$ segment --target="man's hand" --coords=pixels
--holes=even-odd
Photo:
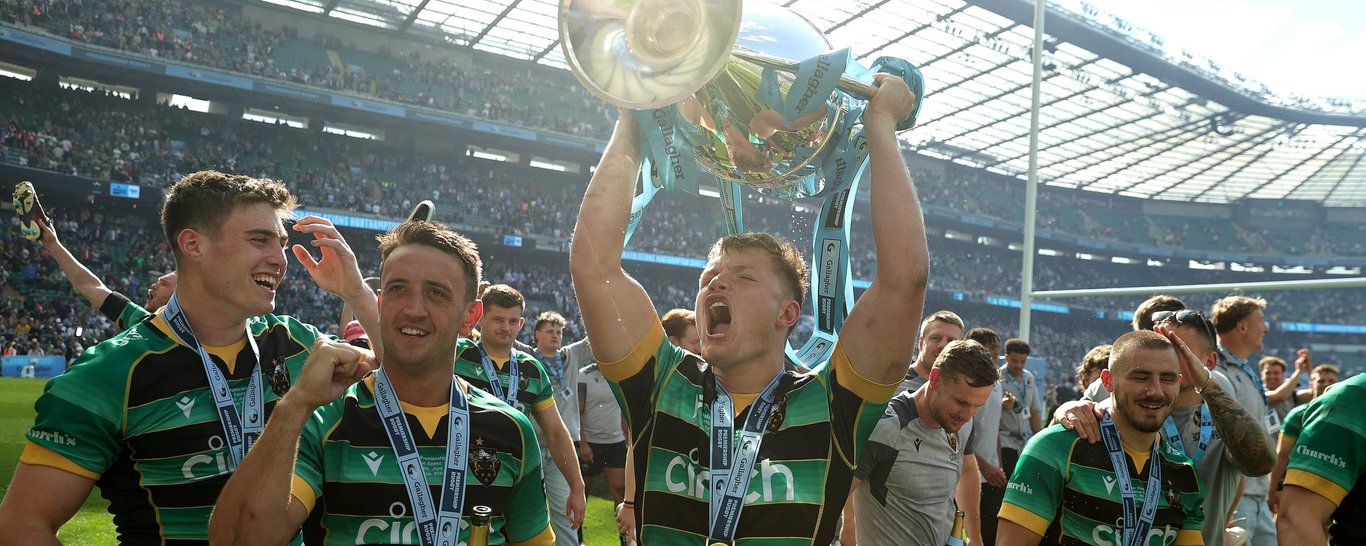
[[[1196,356],[1193,352],[1180,337],[1176,335],[1175,331],[1165,326],[1154,326],[1154,331],[1168,338],[1176,347],[1181,362],[1182,380],[1193,385],[1198,389],[1202,390],[1215,384],[1210,382],[1212,374],[1205,366],[1203,360]]]
[[[307,249],[297,244],[292,247],[292,252],[318,285],[329,292],[345,299],[356,294],[361,290],[370,290],[359,270],[354,253],[337,229],[329,220],[314,216],[306,216],[294,224],[293,229],[298,232],[311,234],[316,238],[309,244],[320,249],[322,258],[316,261]]]
[[[351,345],[320,338],[313,345],[302,371],[282,401],[301,404],[308,408],[313,409],[332,402],[342,395],[346,389],[378,366],[372,354],[367,351]]]
[[[40,239],[45,248],[51,249],[60,244],[58,236],[55,230],[52,226],[47,218],[41,217],[35,219],[35,223],[38,227],[40,231]]]
[[[570,520],[572,529],[578,529],[582,524],[586,508],[586,493],[584,488],[581,484],[576,487],[571,486],[569,494],[566,501],[566,515]]]
[[[1001,404],[1003,411],[1012,411],[1016,403],[1016,397],[1011,393],[1007,392],[1003,395]]]
[[[1080,438],[1094,444],[1101,439],[1099,431],[1099,422],[1104,416],[1104,409],[1094,402],[1081,400],[1067,403],[1059,407],[1055,412],[1055,420],[1063,425],[1067,429],[1076,431]]]
[[[1295,369],[1297,374],[1309,374],[1312,369],[1312,363],[1310,351],[1306,348],[1302,348],[1297,351],[1297,357],[1295,361]],[[40,222],[40,228],[42,225]]]
[[[617,524],[618,534],[626,536],[629,540],[628,544],[633,544],[637,542],[635,531],[635,517],[634,506],[627,505],[623,502],[617,504],[615,517]]]
[[[874,75],[877,90],[862,115],[866,125],[881,123],[887,123],[893,126],[909,114],[915,105],[917,98],[911,93],[903,78],[890,74],[880,73]]]
[[[587,441],[579,441],[578,447],[579,459],[584,463],[592,463],[593,455],[591,447]]]
[[[979,469],[982,476],[986,479],[987,483],[995,487],[1006,487],[1008,483],[1008,478],[1004,473],[1002,468],[987,463],[979,458]]]

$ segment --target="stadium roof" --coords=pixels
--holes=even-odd
[[[1049,4],[1042,99],[1039,169],[1041,183],[1146,198],[1222,203],[1246,199],[1292,199],[1316,201],[1329,206],[1366,206],[1366,101],[1282,96],[1213,62],[1164,45],[1164,39],[1077,0],[1059,0]],[[857,0],[837,3],[826,0],[784,0],[785,4],[823,30],[836,47],[849,46],[865,65],[880,55],[902,56],[921,67],[929,83],[919,125],[906,138],[921,153],[1024,178],[1027,174],[1033,2],[1024,0]],[[557,0],[266,0],[275,3],[400,32],[435,33],[457,45],[561,68],[566,66],[557,41]]]

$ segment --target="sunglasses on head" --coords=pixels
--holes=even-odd
[[[1175,311],[1161,311],[1155,312],[1150,316],[1154,324],[1170,321],[1180,324],[1197,324],[1201,326],[1212,339],[1218,339],[1210,322],[1201,311],[1190,309],[1184,309]]]

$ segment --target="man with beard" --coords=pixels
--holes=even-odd
[[[1228,296],[1215,302],[1210,315],[1217,332],[1220,358],[1216,369],[1228,377],[1233,387],[1232,394],[1252,416],[1264,418],[1267,433],[1273,437],[1279,434],[1280,417],[1268,402],[1267,393],[1259,371],[1249,358],[1262,348],[1264,336],[1269,331],[1264,314],[1266,300],[1244,296]],[[1244,492],[1237,504],[1236,517],[1243,517],[1243,526],[1248,533],[1248,546],[1273,546],[1277,543],[1275,526],[1268,504],[1269,480],[1267,475],[1274,466],[1274,447],[1272,464],[1263,472],[1251,475],[1243,481]]]
[[[1162,537],[1161,544],[1203,545],[1200,533],[1203,517],[1203,500],[1194,466],[1180,448],[1159,435],[1177,397],[1183,366],[1199,366],[1200,361],[1175,334],[1138,331],[1125,334],[1114,342],[1109,368],[1102,373],[1102,382],[1113,398],[1113,406],[1101,423],[1103,441],[1093,445],[1081,439],[1077,432],[1055,424],[1028,442],[1008,486],[1000,516],[997,544],[1033,546],[1040,543],[1107,544],[1147,544],[1151,535]]]
[[[978,485],[978,470],[970,438],[974,438],[973,415],[983,406],[1000,402],[990,398],[994,386],[999,380],[999,372],[986,348],[974,340],[950,342],[940,353],[923,386],[894,397],[872,433],[856,473],[851,502],[847,503],[841,544],[873,546],[903,544],[943,544],[950,533],[956,508],[966,511],[965,523],[971,542],[980,543],[976,497],[954,499],[959,482],[967,479],[974,488]]]

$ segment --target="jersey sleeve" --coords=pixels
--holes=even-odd
[[[150,315],[149,311],[134,303],[125,294],[115,291],[109,294],[101,305],[100,312],[116,324],[120,329],[127,329]]]
[[[886,483],[897,457],[896,440],[901,427],[900,421],[892,409],[888,408],[876,424],[860,456],[853,476],[865,482],[873,498],[885,504],[887,493]]]
[[[623,418],[628,422],[632,443],[641,434],[653,411],[652,400],[663,379],[676,368],[686,352],[668,342],[661,324],[656,319],[652,326],[627,356],[615,362],[598,362],[599,371],[608,380],[621,407]]]
[[[1336,505],[1340,504],[1345,496],[1356,485],[1357,479],[1366,469],[1366,439],[1360,423],[1360,414],[1353,415],[1354,404],[1318,403],[1304,418],[1304,424],[1288,463],[1284,484],[1300,486],[1315,492]],[[1330,402],[1343,402],[1342,397]]]
[[[324,444],[327,432],[336,425],[346,402],[347,396],[342,396],[338,400],[317,409],[301,431],[294,468],[293,484],[291,488],[291,494],[302,502],[306,510],[311,512],[318,497],[322,495],[322,486],[324,482]],[[358,388],[353,385],[351,389]]]
[[[1067,430],[1060,425],[1054,425],[1045,429],[1026,444],[1011,476],[1003,499],[999,517],[1017,523],[1042,537],[1056,516],[1060,506],[1064,487],[1067,480],[1067,467],[1073,445],[1078,439],[1076,432]]]
[[[528,387],[533,389],[531,393],[533,397],[532,403],[529,405],[532,411],[538,411],[555,406],[554,393],[554,386],[547,371],[538,359],[526,353],[518,354],[519,367],[523,372],[533,370],[536,375],[535,381],[528,381]]]
[[[46,449],[94,475],[102,475],[122,450],[125,408],[128,362],[119,362],[128,358],[126,351],[121,354],[119,346],[111,339],[87,351],[64,373],[48,381],[43,393],[35,403],[36,418],[26,437],[29,442]]]
[[[547,533],[549,526],[548,504],[543,485],[543,471],[540,464],[541,455],[535,433],[525,415],[510,410],[508,414],[515,419],[521,432],[523,449],[521,474],[510,492],[505,514],[503,533],[508,542],[519,544],[543,544],[542,537],[552,537],[552,541],[544,544],[553,544],[553,533]]]
[[[837,341],[829,360],[817,366],[813,371],[826,385],[830,404],[832,435],[841,460],[831,462],[839,462],[854,470],[860,463],[867,440],[878,425],[899,381],[884,385],[876,383],[859,375],[845,353],[841,342]]]

